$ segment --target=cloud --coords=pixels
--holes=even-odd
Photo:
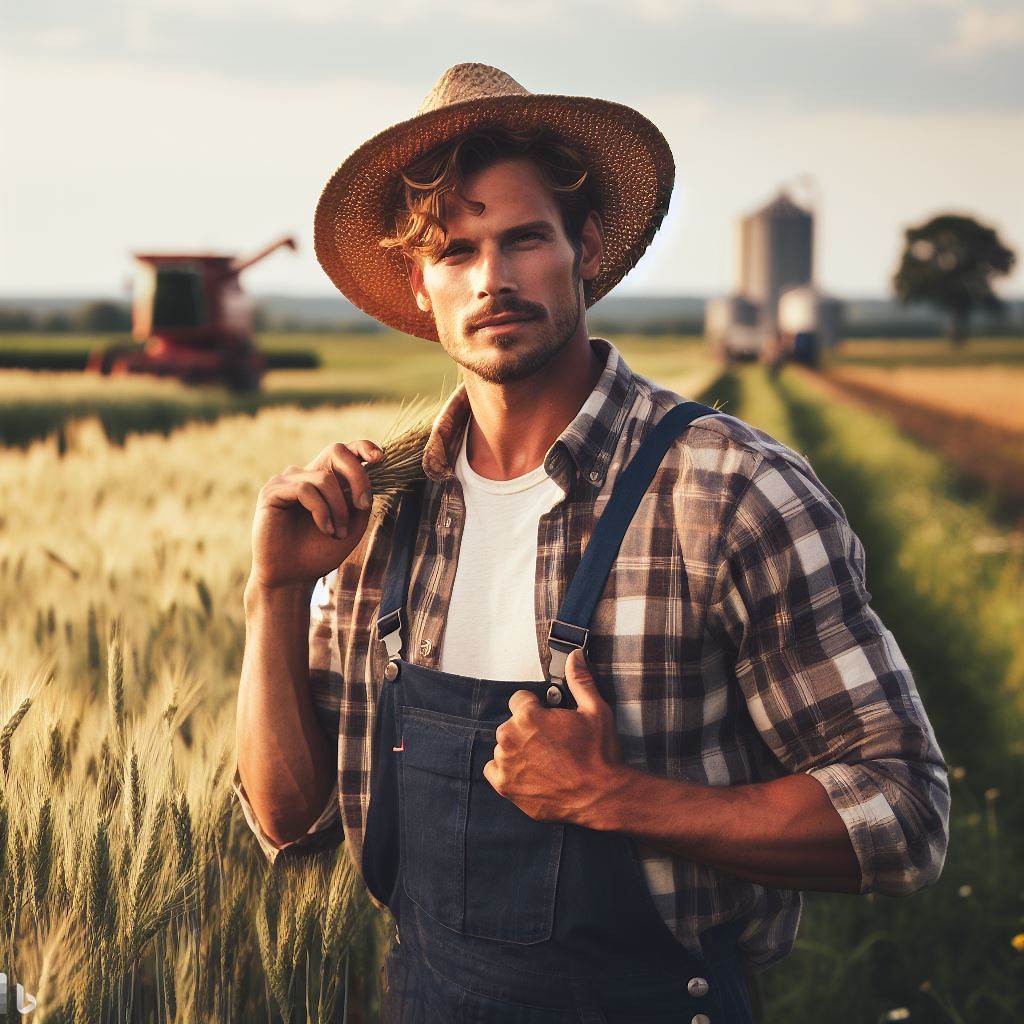
[[[890,13],[893,6],[892,0],[716,0],[719,6],[745,18],[753,20],[780,20],[803,24],[840,27],[865,23],[876,20],[883,20]],[[917,8],[938,10],[954,8],[961,0],[902,0],[901,6],[904,10]]]
[[[1000,10],[992,10],[976,5],[960,14],[956,21],[951,41],[936,51],[937,58],[949,60],[972,60],[996,51],[1011,51],[1024,48],[1024,8],[1008,8]]]
[[[466,6],[462,0],[392,0],[388,4],[335,0],[208,0],[40,0],[12,7],[0,26],[0,58],[38,59],[52,57],[89,63],[120,63],[142,69],[196,71],[259,84],[330,81],[341,73],[379,81],[383,87],[403,85],[424,95],[445,66],[468,60],[500,66],[532,91],[597,95],[629,103],[632,97],[660,90],[706,94],[718,100],[763,103],[767,99],[805,109],[867,109],[908,111],[1020,109],[1024,106],[1024,49],[1016,19],[999,0],[964,7],[955,0],[610,0],[481,0]],[[935,60],[960,32],[960,54],[985,52],[986,60]]]
[[[844,291],[884,289],[900,223],[946,205],[967,205],[1004,227],[1013,245],[1024,245],[1024,214],[1018,196],[1024,153],[1012,142],[1024,135],[1024,40],[1005,3],[955,9],[945,0],[757,0],[629,0],[569,0],[544,10],[484,0],[459,14],[454,0],[377,5],[301,0],[286,11],[277,0],[93,0],[40,0],[8,12],[0,32],[0,113],[10,154],[0,166],[0,191],[6,194],[0,279],[8,289],[46,291],[115,286],[135,246],[252,249],[282,229],[300,233],[300,253],[253,268],[253,284],[303,292],[329,286],[311,254],[311,212],[324,182],[346,153],[386,125],[409,117],[444,67],[473,59],[503,68],[532,91],[601,96],[634,106],[666,131],[678,164],[677,186],[669,216],[626,290],[697,291],[730,286],[732,219],[768,198],[777,185],[804,171],[816,173],[824,192],[823,282]],[[933,54],[955,38],[961,59],[936,61]]]

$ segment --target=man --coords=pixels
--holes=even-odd
[[[436,421],[422,459],[426,484],[370,526],[368,464],[382,454],[368,439],[329,446],[304,468],[290,467],[261,489],[253,530],[253,566],[246,589],[247,641],[239,694],[237,794],[267,857],[296,856],[345,841],[375,900],[390,907],[400,925],[387,964],[386,1020],[752,1021],[745,976],[785,957],[795,940],[803,889],[904,896],[936,881],[944,864],[950,805],[945,763],[903,655],[869,604],[862,545],[805,458],[739,419],[698,406],[632,372],[611,343],[588,335],[585,311],[639,259],[667,210],[674,165],[662,134],[636,111],[597,99],[530,94],[501,71],[472,63],[445,71],[414,118],[371,138],[334,173],[316,208],[316,254],[337,287],[383,323],[439,343],[463,370],[465,380]]]

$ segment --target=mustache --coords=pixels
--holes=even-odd
[[[468,324],[469,331],[475,331],[479,329],[483,322],[493,317],[505,314],[519,317],[536,319],[542,316],[544,311],[542,306],[523,300],[516,299],[504,301],[500,304],[496,304],[483,311]]]

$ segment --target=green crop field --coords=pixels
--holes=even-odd
[[[319,352],[321,369],[272,371],[258,401],[156,381],[113,381],[74,374],[0,372],[4,447],[0,451],[0,864],[0,958],[39,999],[38,1021],[336,1021],[376,1020],[380,963],[390,923],[373,909],[343,849],[269,870],[231,794],[235,699],[245,632],[241,595],[248,569],[251,517],[261,483],[289,463],[304,463],[330,441],[386,435],[404,398],[442,395],[456,380],[445,354],[427,342],[381,334],[330,339],[311,336],[266,338],[266,344]],[[874,605],[903,648],[951,769],[953,801],[949,855],[939,883],[908,898],[809,893],[794,953],[757,979],[765,1024],[827,1019],[840,1024],[898,1020],[1006,1024],[1024,1017],[1024,534],[995,484],[966,485],[963,465],[907,432],[885,408],[856,402],[829,377],[788,367],[774,377],[759,366],[719,367],[696,339],[614,338],[635,370],[746,419],[803,452],[846,510],[867,551],[867,582]],[[844,346],[844,361],[940,365],[962,355],[938,343],[905,342],[890,351]],[[985,342],[979,350],[1019,366],[1018,348]]]
[[[320,361],[320,368],[269,370],[261,393],[237,395],[220,386],[189,387],[176,381],[146,376],[112,378],[78,372],[28,369],[22,363],[42,362],[56,351],[74,351],[80,356],[112,339],[90,335],[0,335],[0,366],[6,350],[27,356],[18,367],[0,371],[0,444],[24,446],[35,439],[55,433],[72,420],[95,417],[112,440],[121,441],[130,432],[168,432],[192,420],[213,421],[224,415],[255,412],[269,406],[281,405],[311,408],[384,400],[407,400],[418,395],[433,399],[448,392],[458,379],[452,364],[439,345],[384,330],[380,333],[264,335],[259,344],[269,354],[313,353]],[[706,361],[701,339],[683,338],[666,341],[638,336],[617,336],[616,341],[651,373],[675,378]]]

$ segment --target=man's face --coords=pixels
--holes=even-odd
[[[421,308],[433,313],[441,345],[458,364],[482,379],[499,384],[525,379],[543,366],[575,335],[584,306],[581,276],[596,276],[600,254],[599,218],[592,214],[584,233],[582,260],[576,255],[565,233],[558,205],[529,159],[518,158],[501,161],[467,179],[464,190],[467,197],[485,205],[480,215],[453,199],[446,204],[444,222],[450,241],[437,259],[418,260],[409,277]],[[484,322],[498,316],[517,318],[504,324],[489,325]]]

